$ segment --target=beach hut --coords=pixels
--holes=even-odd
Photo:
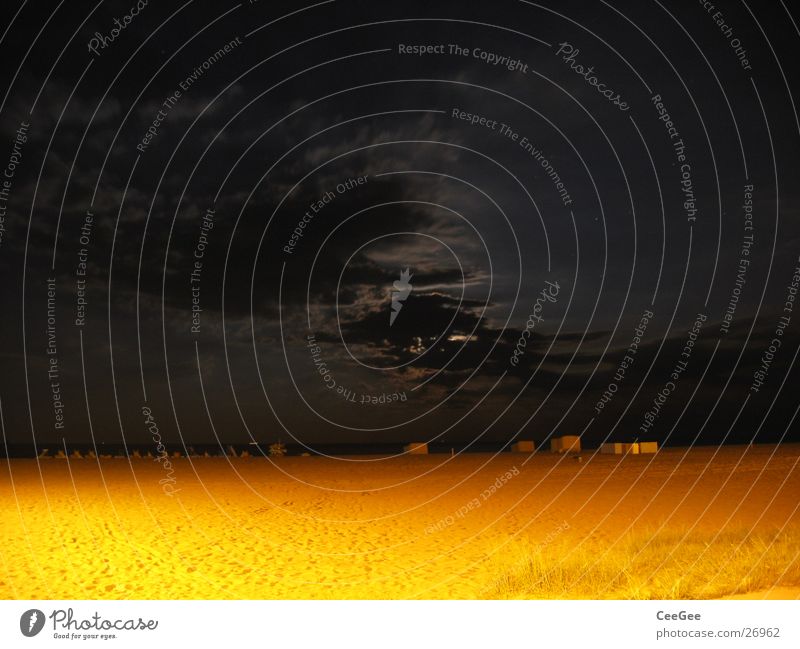
[[[619,455],[630,454],[639,454],[640,448],[638,443],[629,443],[614,442],[610,443],[605,443],[601,445],[600,450],[601,454],[615,454]]]
[[[658,450],[658,443],[652,441],[650,442],[639,442],[639,452],[642,454],[655,454]]]
[[[581,452],[580,436],[567,435],[556,438],[552,438],[550,444],[550,451],[556,453],[560,453]]]
[[[77,450],[73,450],[73,451],[70,455],[71,460],[72,459],[83,459],[83,455]]]
[[[535,445],[534,441],[526,440],[519,440],[512,444],[511,448],[512,452],[517,453],[533,453],[535,449]]]
[[[428,454],[428,447],[427,443],[417,442],[411,442],[403,447],[404,452],[411,454]]]

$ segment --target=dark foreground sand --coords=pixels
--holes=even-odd
[[[555,544],[564,551],[580,546],[608,552],[624,533],[671,529],[773,529],[800,522],[800,445],[725,448],[669,449],[654,456],[596,456],[584,451],[582,460],[545,453],[526,455],[407,456],[393,459],[358,457],[346,461],[319,457],[253,458],[187,458],[174,460],[172,477],[153,459],[0,460],[0,598],[470,598],[487,596],[494,579],[505,569],[519,563],[536,545]],[[798,597],[800,588],[775,590],[783,597]]]

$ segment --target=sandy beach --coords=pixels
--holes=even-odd
[[[667,449],[655,455],[627,456],[581,454],[581,458],[548,453],[491,455],[374,457],[184,458],[173,460],[174,481],[166,491],[164,466],[148,458],[13,460],[0,462],[0,597],[25,599],[228,598],[491,598],[496,578],[542,546],[566,554],[578,548],[600,554],[613,551],[626,534],[658,531],[781,530],[800,524],[800,445],[723,448]],[[776,593],[785,598],[800,596],[800,584],[785,584],[775,574]],[[760,589],[752,597],[771,597],[770,589]],[[596,597],[610,596],[600,587]]]

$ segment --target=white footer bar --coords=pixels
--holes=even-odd
[[[239,648],[258,647],[389,649],[456,647],[460,649],[508,647],[512,649],[551,647],[599,647],[630,648],[679,646],[756,647],[800,647],[800,601],[731,601],[205,601],[0,601],[0,647],[92,646],[154,648],[187,646]]]

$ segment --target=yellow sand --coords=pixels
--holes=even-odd
[[[166,477],[164,467],[150,459],[57,459],[0,461],[0,598],[470,598],[490,596],[492,581],[536,547],[591,548],[602,554],[628,532],[665,530],[774,529],[800,522],[797,509],[800,498],[799,444],[775,448],[770,446],[665,450],[654,456],[602,456],[583,451],[581,463],[568,455],[535,454],[405,456],[395,459],[298,457],[267,459],[186,458],[174,461],[175,495],[167,496],[159,481]],[[797,597],[800,590],[780,583],[782,596]]]

